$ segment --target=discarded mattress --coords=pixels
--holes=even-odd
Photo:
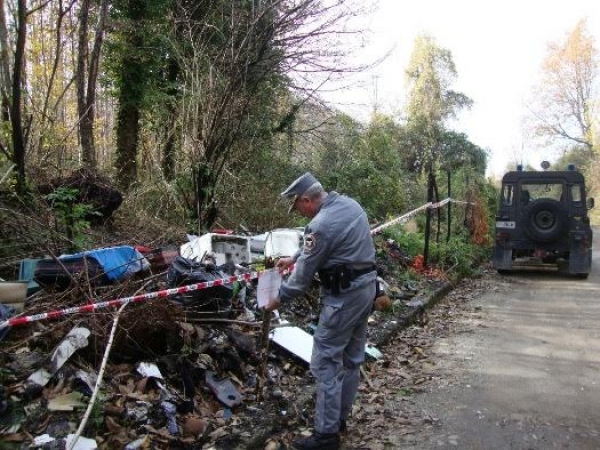
[[[42,286],[47,287],[52,286],[58,289],[66,289],[71,285],[80,282],[89,282],[90,285],[97,286],[110,285],[110,281],[97,261],[90,257],[79,257],[67,259],[58,258],[58,260],[49,258],[39,260],[36,265],[34,275],[34,280]]]
[[[38,260],[35,270],[34,279],[42,285],[55,285],[65,288],[74,280],[84,279],[95,285],[104,285],[127,278],[135,273],[149,269],[149,263],[139,251],[129,246],[120,246],[100,249],[69,255],[62,255],[57,259],[49,258]]]

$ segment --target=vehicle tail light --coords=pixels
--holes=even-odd
[[[496,233],[496,242],[501,242],[508,241],[510,238],[510,233],[506,232],[500,232]]]

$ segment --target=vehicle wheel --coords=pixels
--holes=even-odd
[[[555,241],[565,235],[567,228],[568,215],[565,207],[558,201],[551,199],[542,199],[534,202],[525,209],[524,214],[524,227],[527,234],[533,241],[550,242]]]

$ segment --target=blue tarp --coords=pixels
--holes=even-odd
[[[101,266],[109,279],[115,281],[126,278],[134,273],[149,269],[149,263],[141,253],[131,246],[119,246],[92,250],[70,255],[62,255],[59,259],[63,260],[76,259],[85,256],[95,259]]]

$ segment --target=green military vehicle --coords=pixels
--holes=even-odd
[[[586,189],[584,176],[571,164],[565,171],[551,171],[549,163],[545,161],[542,164],[543,171],[524,171],[520,167],[515,171],[508,172],[503,177],[500,197],[496,219],[493,259],[494,268],[500,273],[508,273],[519,268],[544,267],[557,267],[560,271],[586,279],[591,269],[593,233],[590,224],[588,212],[594,205],[594,198],[586,198]]]

